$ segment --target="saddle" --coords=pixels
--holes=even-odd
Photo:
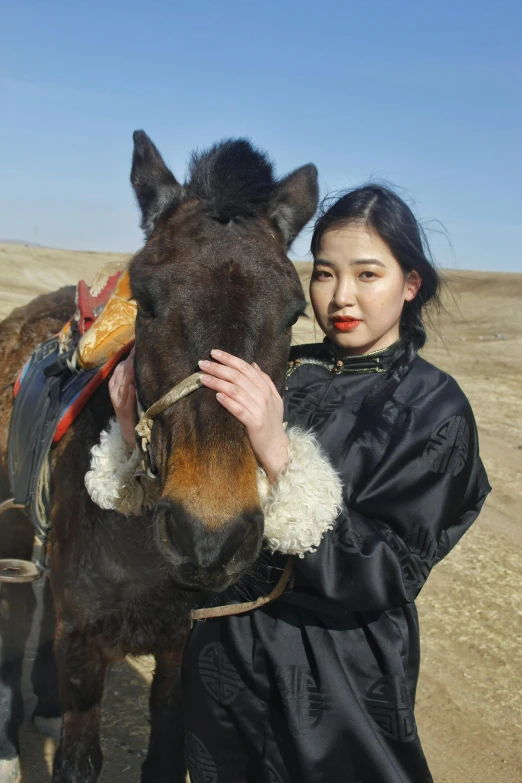
[[[90,288],[83,280],[79,282],[77,290],[77,312],[71,321],[65,325],[60,334],[60,343],[64,351],[77,336],[77,364],[84,369],[92,369],[101,366],[113,356],[116,352],[134,339],[134,331],[137,307],[132,297],[128,269],[122,269],[120,264],[112,263],[99,270]]]
[[[79,415],[94,392],[132,348],[134,335],[135,303],[130,300],[130,289],[127,270],[108,274],[105,267],[90,288],[81,280],[77,290],[77,312],[59,333],[37,347],[17,377],[14,388],[15,401],[10,424],[8,443],[8,469],[12,498],[2,510],[14,507],[23,507],[33,523],[36,535],[42,542],[44,552],[50,524],[52,485],[50,466],[50,453]],[[39,563],[40,571],[45,570],[45,563]]]

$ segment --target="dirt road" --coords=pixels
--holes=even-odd
[[[446,560],[436,567],[419,599],[423,659],[417,706],[419,730],[436,783],[513,783],[522,779],[521,706],[522,649],[520,575],[522,571],[520,511],[522,499],[522,274],[451,273],[445,303],[447,310],[435,319],[436,332],[432,330],[425,357],[454,375],[470,399],[479,425],[482,455],[494,490],[478,522]],[[130,660],[114,668],[109,675],[104,708],[103,743],[106,758],[101,783],[137,781],[147,741],[147,686],[152,666],[148,659]],[[82,277],[90,280],[102,262],[125,257],[0,245],[0,318],[41,291],[48,291]],[[52,740],[43,740],[27,721],[23,731],[23,783],[46,783],[53,750]],[[321,334],[312,321],[301,322],[293,333],[295,342],[312,341]],[[297,264],[305,289],[310,265]],[[32,710],[32,697],[27,686],[27,716]],[[34,638],[27,657],[34,657]],[[29,659],[24,676],[28,685]]]

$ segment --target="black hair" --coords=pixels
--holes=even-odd
[[[425,233],[407,204],[391,189],[375,184],[370,184],[347,192],[332,203],[331,199],[327,199],[315,224],[311,242],[311,252],[316,259],[323,235],[331,229],[338,229],[353,224],[359,224],[376,233],[386,244],[406,275],[414,270],[423,281],[413,301],[405,302],[400,321],[400,339],[394,351],[389,369],[383,376],[382,382],[364,399],[359,412],[357,424],[350,441],[367,430],[377,428],[383,408],[407,373],[412,362],[426,341],[426,332],[423,320],[423,309],[429,301],[440,306],[440,278],[433,261]]]

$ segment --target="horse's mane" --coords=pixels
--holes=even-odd
[[[266,155],[257,149],[247,139],[230,139],[217,144],[202,153],[194,153],[189,164],[189,177],[185,187],[186,193],[196,197],[207,204],[211,215],[221,221],[226,222],[237,217],[257,216],[266,213],[275,184],[272,164]]]

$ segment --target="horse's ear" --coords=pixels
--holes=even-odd
[[[281,231],[285,239],[287,248],[314,214],[317,208],[319,195],[318,184],[318,175],[317,168],[312,164],[308,164],[294,171],[278,183],[271,200],[271,208],[270,215]]]
[[[159,152],[156,147],[144,131],[138,130],[133,133],[134,149],[130,180],[136,195],[142,214],[141,227],[148,239],[159,220],[165,212],[180,201],[183,196],[183,188],[176,180],[174,176],[165,164]]]

